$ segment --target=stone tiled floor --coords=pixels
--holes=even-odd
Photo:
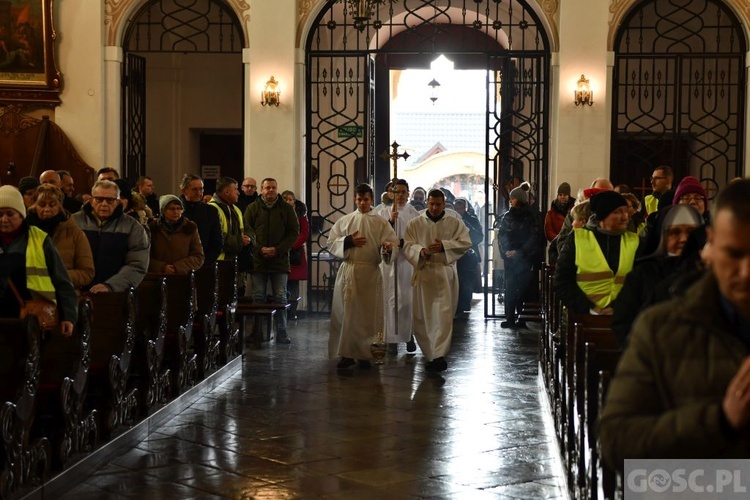
[[[537,333],[533,330],[500,330],[499,321],[484,322],[481,303],[476,304],[469,320],[457,320],[448,372],[438,375],[425,372],[422,354],[407,355],[402,344],[398,356],[389,356],[383,366],[336,373],[335,361],[326,359],[327,318],[300,319],[290,330],[294,344],[248,351],[242,370],[138,445],[98,471],[65,497],[73,499],[102,498],[180,499],[237,498],[306,498],[387,499],[426,498],[462,499],[503,498],[563,498],[561,468],[541,406],[537,376]]]

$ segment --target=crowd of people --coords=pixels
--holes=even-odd
[[[698,179],[688,175],[675,184],[673,169],[659,165],[651,174],[652,192],[642,203],[629,187],[598,178],[572,198],[570,184],[561,182],[544,218],[535,208],[529,183],[521,183],[508,192],[509,208],[497,219],[496,240],[505,273],[505,328],[522,328],[521,305],[532,289],[533,268],[542,258],[546,236],[549,263],[554,264],[554,291],[566,309],[575,314],[612,315],[612,328],[624,350],[600,421],[604,458],[620,469],[625,458],[747,456],[750,419],[750,224],[750,179],[735,179],[717,195],[712,213],[706,190]],[[299,282],[308,279],[306,248],[310,230],[306,207],[291,190],[280,193],[277,180],[219,178],[211,199],[205,199],[203,180],[197,175],[184,175],[179,194],[156,195],[153,180],[143,176],[132,189],[111,169],[103,168],[88,194],[77,198],[71,173],[53,170],[0,187],[0,317],[19,317],[23,299],[41,298],[57,303],[61,335],[71,335],[76,320],[78,294],[119,292],[138,285],[146,273],[183,273],[235,257],[247,278],[244,292],[255,301],[287,302],[289,295],[299,295]],[[387,188],[383,203],[374,207],[375,192],[367,183],[356,187],[353,201],[356,209],[336,222],[328,233],[327,250],[340,261],[333,294],[328,353],[340,370],[371,367],[373,335],[379,331],[392,354],[404,343],[409,354],[420,348],[429,371],[446,371],[454,320],[467,312],[477,283],[480,247],[485,233],[471,203],[441,189],[410,191],[407,181],[398,178]],[[280,311],[276,344],[290,344],[286,311]]]

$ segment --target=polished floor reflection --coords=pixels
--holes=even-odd
[[[514,331],[501,329],[498,321],[484,321],[481,302],[476,303],[469,319],[457,321],[448,370],[439,375],[425,372],[422,354],[408,355],[403,345],[380,366],[337,371],[334,360],[326,359],[327,318],[301,319],[290,323],[291,346],[268,345],[248,352],[242,370],[135,447],[99,471],[66,496],[75,499],[137,497],[144,499],[269,498],[395,499],[420,498],[468,499],[497,498],[563,498],[561,468],[542,409],[537,376],[537,333],[533,328]]]

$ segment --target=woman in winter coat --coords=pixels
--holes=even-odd
[[[41,184],[36,191],[36,197],[34,205],[28,209],[27,221],[29,225],[38,227],[49,235],[64,264],[71,282],[77,291],[91,283],[95,273],[95,269],[91,247],[85,233],[74,223],[69,214],[63,207],[63,199],[64,195],[61,189],[49,184]]]
[[[291,191],[287,190],[282,193],[282,199],[287,203],[294,207],[298,218],[300,229],[299,234],[290,251],[290,272],[287,282],[287,287],[288,293],[291,299],[291,303],[289,317],[296,318],[297,301],[296,300],[299,295],[299,281],[308,280],[308,267],[306,255],[306,245],[309,235],[309,222],[306,214],[307,210],[304,203],[296,199],[295,194]]]
[[[153,273],[182,274],[201,268],[204,261],[204,255],[198,231],[197,225],[182,215],[184,208],[180,199],[173,195],[163,195],[159,201],[161,216],[149,226],[151,233],[151,256],[148,271]]]
[[[556,199],[552,201],[550,208],[545,217],[544,226],[544,230],[547,241],[550,242],[556,238],[562,228],[565,218],[575,203],[575,199],[570,197],[571,189],[569,184],[565,182],[558,187]]]

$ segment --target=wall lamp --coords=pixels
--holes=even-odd
[[[281,92],[279,88],[279,82],[272,76],[266,83],[264,89],[261,93],[261,102],[262,106],[274,106],[278,107],[280,104],[280,96]]]
[[[576,106],[583,105],[587,105],[592,106],[594,102],[593,99],[593,92],[590,88],[589,80],[582,74],[580,78],[577,83],[577,88],[574,92],[574,102]]]

